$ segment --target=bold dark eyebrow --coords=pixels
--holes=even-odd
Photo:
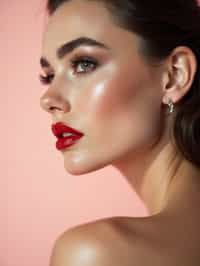
[[[81,46],[94,46],[100,48],[107,49],[105,50],[110,50],[110,48],[104,44],[100,42],[97,41],[97,40],[86,37],[81,37],[76,39],[75,39],[69,42],[65,43],[60,47],[57,49],[56,54],[58,58],[58,59],[62,59],[65,55],[70,53],[75,49]],[[42,57],[41,57],[40,61],[40,65],[43,67],[49,67],[50,65],[46,58]]]

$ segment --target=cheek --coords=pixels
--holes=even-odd
[[[90,136],[96,142],[100,138],[107,146],[112,144],[116,147],[121,145],[126,148],[130,147],[130,142],[139,143],[155,136],[158,132],[159,121],[160,117],[159,104],[160,98],[154,95],[156,90],[155,86],[156,82],[144,71],[143,72],[133,68],[129,69],[125,68],[120,68],[120,70],[109,75],[104,72],[101,77],[97,76],[92,80],[88,81],[87,87],[85,83],[81,95],[80,93],[76,105],[79,110],[75,110],[80,114],[83,114],[82,119],[83,124]]]
[[[122,112],[126,110],[131,106],[132,106],[132,102],[136,96],[137,92],[140,88],[140,83],[138,79],[133,80],[135,79],[127,74],[127,71],[125,75],[120,71],[117,73],[110,73],[108,71],[102,73],[100,77],[99,76],[92,80],[89,84],[84,86],[85,88],[78,98],[79,99],[76,105],[79,109],[78,112],[83,112],[88,114],[99,118],[104,117],[116,116],[116,112]]]
[[[123,75],[120,73],[119,75],[101,85],[102,85],[100,94],[94,96],[94,101],[89,102],[90,110],[90,121],[93,121],[94,129],[95,131],[95,125],[98,132],[95,133],[100,139],[104,134],[104,143],[110,147],[113,145],[112,150],[127,150],[131,148],[135,149],[137,146],[140,150],[141,146],[146,147],[150,142],[154,142],[156,137],[158,137],[160,128],[160,98],[155,95],[155,82],[152,82],[148,75],[137,73],[136,77],[128,75]]]

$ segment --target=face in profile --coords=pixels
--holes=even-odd
[[[154,68],[147,63],[139,52],[140,40],[138,36],[127,30],[121,28],[114,23],[108,10],[99,2],[74,0],[63,4],[50,16],[43,36],[42,55],[43,61],[42,66],[44,76],[49,76],[48,83],[41,98],[41,107],[49,113],[52,119],[52,123],[61,122],[83,133],[83,137],[70,147],[61,151],[64,158],[64,164],[66,171],[72,174],[84,174],[124,160],[134,160],[141,152],[145,152],[158,140],[161,127],[160,123],[162,95],[161,67]],[[79,38],[92,39],[85,44],[81,42],[74,48],[69,43]]]

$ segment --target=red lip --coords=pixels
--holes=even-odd
[[[52,131],[53,133],[58,139],[56,143],[56,148],[59,150],[63,150],[75,144],[84,134],[60,122],[59,123],[53,124],[52,127]],[[63,137],[62,134],[63,132],[70,133],[71,133],[75,135]]]
[[[62,133],[67,132],[65,133],[70,133],[74,134],[78,136],[83,136],[84,134],[78,131],[73,128],[70,127],[66,125],[61,122],[59,122],[57,123],[52,125],[52,131],[54,135],[58,138],[61,138]]]

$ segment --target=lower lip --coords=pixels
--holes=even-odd
[[[69,136],[71,137],[67,137],[59,138],[56,143],[56,147],[58,150],[62,150],[67,148],[71,146],[77,142],[82,136]]]

